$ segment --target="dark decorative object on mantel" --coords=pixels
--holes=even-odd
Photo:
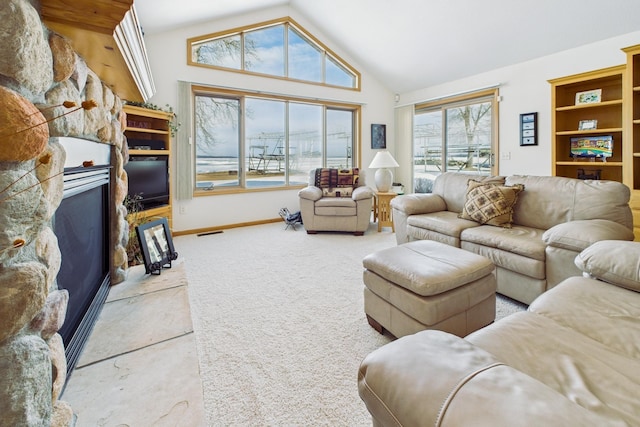
[[[167,218],[160,218],[160,219],[148,222],[135,227],[144,261],[145,269],[146,274],[161,274],[162,268],[171,268],[171,261],[176,260],[179,254],[175,251],[167,220]]]

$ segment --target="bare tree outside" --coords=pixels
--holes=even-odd
[[[205,151],[208,148],[213,148],[216,144],[217,140],[215,123],[222,123],[226,124],[234,129],[238,129],[238,118],[239,108],[238,101],[234,99],[217,98],[205,96],[197,96],[195,101],[197,114],[195,116],[196,142],[199,148]]]
[[[425,111],[417,111],[414,117],[414,192],[430,192],[434,178],[445,171],[451,171],[490,174],[492,163],[491,151],[492,147],[492,101],[485,101],[450,107],[445,106]]]
[[[244,46],[244,54],[242,51],[242,39],[240,35],[235,35],[228,37],[212,40],[195,46],[193,53],[195,62],[202,64],[238,69],[241,69],[241,63],[243,55],[245,68],[251,65],[252,61],[259,60],[256,50],[254,39],[245,39]]]
[[[456,157],[458,160],[453,161],[458,170],[477,170],[483,166],[479,158],[490,156],[490,141],[486,137],[490,135],[491,119],[491,103],[487,102],[449,109],[447,118],[449,129],[448,134],[452,137],[451,133],[455,132],[456,126],[458,126],[457,133],[463,133],[464,141],[455,141],[460,145],[457,150]],[[464,161],[459,160],[460,154],[467,155]],[[459,128],[459,122],[463,122],[463,127]]]
[[[201,189],[211,189],[223,186],[278,186],[305,183],[308,179],[308,170],[327,165],[353,165],[353,137],[354,109],[328,106],[321,102],[310,103],[242,94],[218,94],[213,91],[209,94],[203,90],[195,96],[194,124],[196,153],[196,186]],[[296,79],[318,82],[323,74],[323,50],[299,31],[283,23],[239,32],[202,41],[195,41],[190,45],[194,63],[282,77],[293,69],[299,69]],[[285,31],[295,34],[295,40],[286,42]],[[331,73],[354,75],[345,68]],[[289,70],[285,65],[285,58],[288,62]],[[283,104],[282,112],[278,104]]]

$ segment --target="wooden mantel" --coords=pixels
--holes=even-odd
[[[41,17],[47,27],[68,39],[78,54],[83,57],[89,67],[122,99],[133,101],[147,101],[155,91],[143,39],[134,6],[134,0],[41,0]]]

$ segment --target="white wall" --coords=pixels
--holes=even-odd
[[[501,155],[497,155],[500,174],[505,175],[515,174],[550,175],[552,170],[551,165],[551,90],[548,80],[556,78],[626,63],[626,57],[622,48],[640,43],[640,32],[633,32],[626,35],[587,45],[523,63],[498,69],[485,73],[433,87],[402,94],[398,105],[405,105],[501,83],[499,93],[503,98],[499,105],[499,136],[500,154],[510,153],[510,160],[500,159]],[[538,146],[519,147],[519,114],[538,111]],[[397,171],[398,178],[403,182],[410,182],[410,166]],[[396,151],[410,154],[411,151],[398,146]],[[404,157],[401,164],[411,165],[410,159]]]
[[[394,107],[468,91],[500,83],[499,128],[500,152],[497,158],[500,175],[516,174],[551,175],[551,90],[547,80],[625,63],[626,59],[620,48],[640,44],[640,31],[530,61],[432,87],[401,94],[399,102],[394,102],[394,93],[375,79],[349,55],[341,49],[339,41],[333,40],[287,5],[159,34],[148,35],[145,40],[157,91],[150,101],[160,106],[177,104],[177,80],[183,80],[198,83],[243,89],[258,90],[295,96],[301,94],[315,97],[363,104],[362,113],[362,166],[367,167],[375,154],[370,148],[370,123],[387,123],[387,148],[394,154],[407,155],[396,160],[407,167],[396,168],[394,180],[408,184],[410,180],[410,149],[394,146]],[[336,89],[187,66],[186,45],[187,38],[252,24],[286,16],[290,16],[363,74],[361,92]],[[297,189],[233,195],[198,197],[190,201],[174,201],[174,230],[182,231],[277,218],[278,209],[285,206],[292,210],[298,210]],[[519,147],[519,114],[538,111],[538,146]],[[367,174],[367,184],[373,185],[373,169]],[[501,159],[503,153],[509,153],[510,159]]]
[[[157,92],[149,101],[161,107],[168,103],[175,108],[177,104],[177,81],[182,80],[195,83],[276,93],[286,95],[302,95],[332,100],[362,104],[362,167],[367,167],[375,154],[370,147],[370,124],[375,123],[387,124],[387,148],[393,152],[393,142],[389,135],[393,135],[393,93],[378,82],[352,58],[340,49],[339,43],[322,33],[293,9],[283,6],[252,13],[144,37]],[[362,91],[357,91],[337,89],[228,72],[188,66],[186,50],[187,38],[198,36],[279,18],[289,15],[343,59],[360,71],[362,76]],[[188,201],[174,201],[173,218],[174,231],[184,231],[277,218],[279,209],[286,206],[292,211],[300,209],[296,190],[286,190],[240,194],[198,197]],[[367,174],[367,183],[373,183],[373,170]]]

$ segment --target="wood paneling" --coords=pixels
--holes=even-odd
[[[84,59],[87,64],[114,93],[123,99],[134,101],[146,101],[143,96],[114,38],[114,32],[132,6],[134,0],[41,0],[41,16],[46,26],[51,30],[63,36],[68,39],[76,52]]]
[[[89,31],[112,35],[116,27],[123,19],[126,13],[133,6],[133,0],[41,0],[41,14],[44,21],[49,23],[53,22]]]

